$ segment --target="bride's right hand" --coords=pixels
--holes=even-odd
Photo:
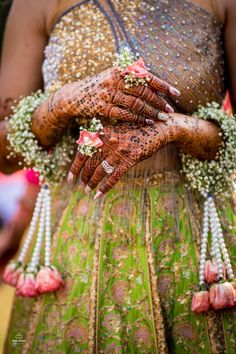
[[[175,111],[158,93],[163,93],[169,96],[179,96],[179,91],[164,81],[149,73],[149,77],[148,86],[141,85],[128,87],[117,68],[111,68],[103,72],[92,77],[76,82],[68,84],[64,86],[49,97],[43,105],[36,110],[33,119],[32,127],[33,131],[40,141],[43,146],[49,146],[56,142],[63,133],[65,128],[72,117],[81,118],[88,118],[99,117],[106,123],[110,124],[113,120],[133,122],[143,124],[153,124],[153,120],[158,120],[158,111],[171,112]]]

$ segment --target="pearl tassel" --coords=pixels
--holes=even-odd
[[[199,283],[201,287],[204,283],[205,264],[206,262],[207,243],[209,228],[209,201],[207,197],[204,204],[204,208],[203,227],[202,235],[201,248],[200,256],[199,273]]]
[[[213,222],[215,226],[215,230],[217,239],[218,239],[219,249],[218,253],[221,251],[224,261],[227,272],[228,278],[232,280],[234,279],[234,275],[232,267],[230,260],[228,251],[226,247],[223,235],[222,229],[219,218],[213,198],[212,197],[211,206],[211,211]]]
[[[30,245],[32,239],[34,235],[34,233],[36,229],[40,213],[41,207],[42,205],[45,192],[45,191],[44,187],[42,187],[39,193],[37,198],[36,203],[34,210],[33,215],[25,241],[19,256],[17,260],[21,263],[23,263],[24,260]]]
[[[36,242],[30,264],[29,264],[26,271],[32,272],[36,272],[38,268],[40,261],[40,256],[42,245],[43,238],[45,235],[45,266],[49,267],[51,263],[50,261],[51,233],[51,199],[50,190],[47,185],[43,185],[38,195],[32,219],[27,236],[18,260],[21,263],[23,263],[36,229],[38,223],[38,230]]]
[[[46,212],[45,204],[45,200],[44,198],[43,203],[41,209],[39,224],[39,226],[36,243],[34,249],[30,264],[29,265],[27,268],[27,271],[36,273],[38,265],[39,265],[41,248],[44,234],[45,224],[45,210]]]
[[[48,267],[50,266],[51,240],[51,200],[50,189],[48,188],[46,189],[45,198],[45,266]]]
[[[230,280],[234,280],[234,275],[231,263],[229,258],[229,254],[227,249],[225,243],[219,217],[216,208],[215,202],[212,196],[207,195],[204,205],[203,228],[202,235],[200,256],[199,273],[199,284],[201,288],[205,283],[205,269],[207,249],[207,245],[208,233],[211,232],[211,256],[215,258],[217,266],[218,271],[217,269],[219,280],[224,279],[223,265],[225,264],[227,272],[227,275]]]

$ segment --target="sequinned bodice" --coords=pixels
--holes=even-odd
[[[100,1],[84,0],[69,9],[60,17],[52,30],[49,42],[45,52],[45,60],[43,68],[45,87],[53,91],[63,85],[95,74],[112,66],[115,52],[124,44],[129,46],[134,53],[139,53],[145,60],[146,64],[154,74],[174,85],[182,92],[181,97],[172,102],[179,111],[191,113],[195,110],[199,104],[204,105],[208,102],[214,101],[221,102],[225,94],[224,77],[224,56],[221,39],[222,33],[222,27],[213,15],[189,1],[169,0],[112,0]]]

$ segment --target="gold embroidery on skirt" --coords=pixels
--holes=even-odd
[[[152,239],[150,229],[150,220],[151,214],[150,201],[146,190],[144,190],[144,199],[143,197],[144,202],[145,218],[145,238],[147,255],[147,259],[149,271],[149,280],[151,295],[152,307],[153,317],[155,329],[155,340],[158,350],[158,354],[167,353],[167,347],[166,340],[164,323],[161,306],[160,300],[157,289],[157,278],[154,266],[154,260],[152,252]]]
[[[97,232],[95,241],[94,250],[93,267],[91,284],[90,295],[90,300],[89,323],[89,336],[88,340],[89,340],[88,346],[90,354],[97,353],[99,352],[98,345],[98,300],[99,292],[98,294],[99,282],[99,271],[100,257],[101,247],[102,231],[103,221],[102,212],[97,216],[98,224]],[[99,210],[103,210],[102,201]]]

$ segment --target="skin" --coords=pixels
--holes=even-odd
[[[2,119],[11,112],[10,108],[12,100],[18,100],[21,95],[25,96],[42,87],[42,79],[41,68],[44,56],[43,52],[50,33],[50,28],[60,14],[76,1],[43,0],[39,1],[31,0],[14,0],[6,28],[0,71],[0,118]],[[153,127],[144,127],[151,135],[163,125],[165,134],[158,135],[163,137],[155,142],[155,147],[149,146],[148,152],[143,150],[132,160],[131,151],[129,168],[134,164],[149,156],[168,142],[169,133],[174,130],[173,136],[178,140],[178,144],[183,149],[202,158],[213,158],[219,144],[218,135],[218,128],[212,123],[204,122],[202,141],[207,140],[211,146],[206,152],[206,146],[202,145],[202,149],[197,149],[198,141],[191,127],[196,127],[197,121],[193,118],[174,113],[169,115],[168,127],[163,123],[155,123]],[[216,0],[218,18],[224,25],[224,40],[229,79],[229,87],[233,108],[236,109],[236,68],[234,64],[236,60],[236,0]],[[0,121],[0,167],[3,172],[10,173],[18,169],[17,160],[8,161],[6,157],[8,153],[6,136],[8,128],[6,122]],[[34,132],[43,146],[48,146],[54,143],[53,139],[48,141],[43,141],[43,137],[37,130],[37,125],[45,106],[38,109],[33,118]],[[111,141],[109,147],[106,144],[106,151],[102,152],[108,161],[116,163],[117,156],[111,152],[115,150]],[[91,184],[88,175],[92,175],[96,167],[91,165],[90,172],[84,172],[84,181],[91,189],[99,183]],[[205,7],[208,11],[212,11],[211,0],[195,0],[199,5]],[[75,170],[72,164],[72,177],[77,176],[80,169]],[[102,192],[106,192],[113,184],[102,186]],[[118,137],[119,133],[114,129],[113,134]],[[184,122],[188,123],[188,127],[183,127]],[[62,115],[54,115],[59,119]],[[82,156],[78,157],[77,164]],[[181,125],[181,129],[175,128]],[[63,92],[58,101],[65,93]],[[48,128],[46,124],[43,128]]]
[[[18,99],[22,95],[27,95],[36,90],[42,87],[42,81],[41,68],[43,60],[43,51],[46,44],[51,27],[57,16],[67,7],[73,4],[73,1],[66,1],[52,0],[49,2],[45,0],[38,2],[31,0],[15,0],[7,23],[1,63],[0,80],[0,102],[2,102],[0,113],[1,117],[10,113],[9,100]],[[234,0],[216,0],[218,18],[225,26],[225,49],[227,57],[228,69],[230,80],[229,86],[233,107],[236,108],[236,69],[234,63],[236,59],[236,26],[234,21],[236,13],[236,4]],[[6,124],[2,122],[0,132],[0,165],[3,172],[9,173],[18,168],[16,161],[7,161],[6,158],[7,153],[6,148],[6,133],[7,129]],[[207,10],[211,11],[211,1],[195,0],[195,2],[201,6],[205,6]],[[179,115],[175,114],[176,118]]]

